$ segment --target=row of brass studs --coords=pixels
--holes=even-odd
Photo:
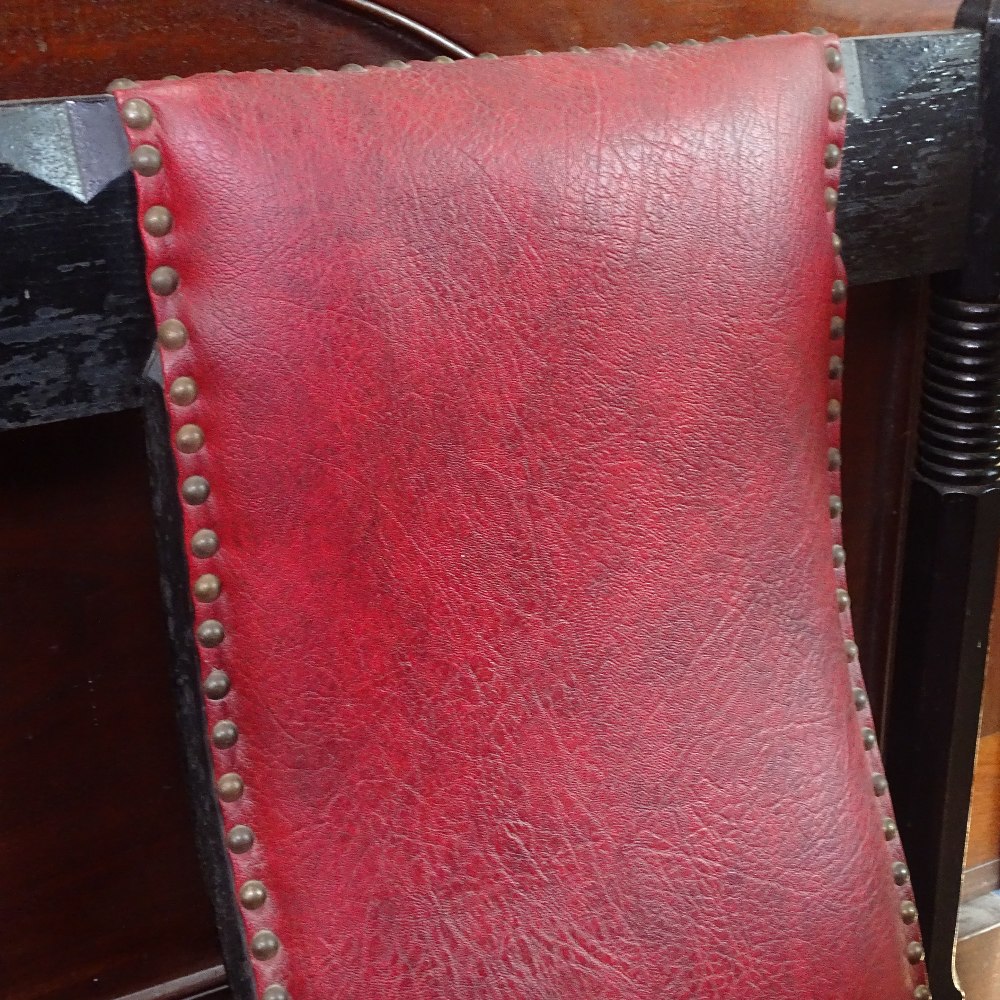
[[[141,132],[154,123],[153,108],[142,98],[130,98],[122,105],[122,116],[129,129]],[[131,155],[132,168],[142,177],[152,177],[162,169],[163,159],[160,150],[149,144],[136,145]],[[145,211],[142,222],[145,233],[154,238],[163,238],[173,230],[173,215],[166,206],[154,205]],[[189,336],[185,325],[178,319],[167,319],[158,325],[158,341],[165,351],[175,351],[185,346]],[[200,393],[194,377],[183,375],[172,380],[167,395],[174,406],[184,408],[194,403]],[[186,422],[176,431],[175,446],[183,454],[197,454],[205,446],[205,436],[201,426]],[[174,267],[160,265],[150,273],[149,285],[154,294],[165,297],[174,293],[180,285],[180,276]],[[190,475],[181,484],[181,496],[188,506],[200,506],[210,498],[211,485],[203,475]],[[220,541],[215,531],[204,527],[194,532],[189,542],[191,554],[198,559],[209,559],[219,551]],[[268,928],[256,931],[250,942],[250,950],[256,959],[263,961],[273,958],[282,947],[277,935]],[[220,647],[226,636],[224,625],[214,617],[201,621],[196,630],[197,641],[204,649]],[[218,599],[223,585],[215,573],[203,573],[194,581],[193,590],[196,601],[207,605]],[[203,692],[210,701],[221,701],[229,694],[231,685],[227,672],[217,668],[211,670],[203,682]],[[217,795],[223,803],[233,803],[243,797],[245,786],[242,777],[229,771],[216,780]],[[224,719],[212,725],[211,740],[216,749],[225,750],[236,746],[239,736],[238,728],[232,720]],[[248,910],[258,910],[267,901],[267,889],[260,880],[248,880],[239,889],[240,903]],[[234,854],[245,854],[254,846],[255,836],[250,827],[241,824],[232,827],[225,836],[228,849]],[[282,984],[274,983],[264,989],[261,1000],[291,1000],[289,992]],[[123,89],[135,83],[120,78],[108,89]]]
[[[834,94],[828,103],[828,116],[831,122],[840,122],[846,114],[846,103],[842,95]],[[842,150],[836,143],[830,143],[825,147],[823,162],[826,169],[834,169],[841,163]],[[828,46],[825,51],[825,62],[830,72],[838,72],[842,67],[842,56],[836,47]],[[917,940],[907,944],[906,955],[911,965],[919,964],[925,958],[923,946]],[[892,863],[893,882],[900,887],[909,882],[910,872],[902,861]],[[917,911],[913,901],[905,900],[900,904],[900,916],[904,924],[911,925],[917,920]],[[842,355],[838,353],[830,357],[828,369],[829,378],[836,381],[842,378],[844,366]],[[846,300],[847,290],[844,280],[836,279],[831,287],[831,302],[839,306]],[[888,793],[888,783],[883,773],[872,773],[871,780],[875,797],[882,797]],[[843,338],[845,324],[841,316],[833,316],[830,323],[830,339],[837,342]],[[854,688],[852,694],[854,707],[859,713],[868,707],[868,698],[863,688]],[[897,824],[889,817],[884,817],[882,823],[883,834],[886,841],[893,841],[898,835]],[[824,190],[824,206],[829,213],[837,207],[837,190],[827,185]],[[841,418],[840,400],[832,396],[827,403],[827,418],[832,422]],[[866,725],[862,730],[862,741],[866,753],[876,747],[876,733]],[[844,589],[836,588],[837,612],[847,611],[850,605],[849,593]],[[830,518],[840,518],[844,504],[839,496],[831,495],[829,499]],[[841,455],[838,449],[830,448],[828,454],[828,470],[834,472],[841,468]],[[843,644],[844,652],[849,662],[856,661],[859,647],[853,640],[845,639]],[[842,545],[834,545],[834,568],[843,568],[846,556]],[[931,995],[927,986],[921,984],[914,988],[913,1000],[930,1000]],[[841,237],[833,232],[833,252],[838,258],[842,250]]]

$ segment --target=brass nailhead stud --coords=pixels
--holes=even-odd
[[[842,279],[838,279],[833,282],[831,289],[831,297],[833,302],[838,304],[845,301],[847,292],[846,284]]]
[[[841,405],[838,399],[832,398],[827,402],[827,419],[832,422],[838,420],[841,415]]]
[[[908,961],[912,964],[917,964],[924,960],[924,949],[920,942],[915,941],[908,943],[906,951]]]
[[[872,775],[872,782],[874,794],[879,797],[885,795],[888,789],[888,784],[886,778],[881,774],[877,773]]]
[[[263,883],[257,880],[250,880],[242,885],[239,894],[241,903],[245,908],[252,910],[258,909],[267,901],[267,892]]]
[[[825,28],[817,26],[810,29],[809,32],[811,34],[821,36],[828,34],[827,30]]]
[[[837,202],[837,190],[829,186],[824,189],[824,201],[827,211],[832,211],[836,208]]]
[[[272,984],[267,987],[263,993],[262,1000],[291,1000],[290,994],[284,986],[279,984]]]
[[[217,785],[217,790],[219,798],[224,802],[231,803],[236,801],[243,795],[245,786],[243,780],[236,774],[231,772],[222,775],[218,780]]]
[[[895,862],[892,866],[893,878],[896,885],[901,886],[908,882],[910,875],[907,866],[902,862]]]
[[[864,749],[868,751],[872,750],[876,744],[876,734],[870,727],[864,727],[862,730],[862,737]]]
[[[156,295],[165,296],[172,294],[177,288],[179,284],[179,276],[177,271],[170,266],[162,265],[154,269],[150,275],[149,282],[152,290]]]
[[[182,495],[185,502],[191,505],[199,505],[205,502],[208,498],[210,494],[210,485],[207,479],[201,476],[196,475],[185,478],[181,488]]]
[[[843,317],[837,316],[831,317],[830,328],[830,333],[831,339],[839,339],[843,337],[845,328],[845,322]]]
[[[131,152],[131,163],[134,170],[139,174],[146,177],[153,176],[162,168],[162,156],[158,149],[148,144],[140,144]]]
[[[204,603],[211,603],[217,599],[221,591],[221,583],[218,577],[214,574],[204,574],[199,576],[194,585],[194,592],[196,599]]]
[[[171,212],[163,205],[153,205],[144,213],[143,224],[146,232],[155,237],[161,237],[170,232],[173,222]]]
[[[280,941],[272,930],[263,929],[254,934],[251,943],[251,949],[253,956],[259,960],[268,960],[274,957],[280,949]]]
[[[438,63],[453,63],[454,59],[446,55],[439,55],[434,57],[433,57],[432,61]]]
[[[294,73],[304,75],[319,75],[319,71],[311,66],[306,66],[295,68]]]
[[[136,86],[136,81],[129,78],[116,78],[109,83],[105,89],[107,93],[112,93],[117,90],[123,90],[132,88]]]
[[[203,690],[207,698],[211,700],[221,700],[226,697],[230,689],[230,680],[227,674],[223,671],[215,669],[211,671],[204,680],[203,685]]]
[[[214,724],[212,731],[212,741],[215,746],[220,749],[228,749],[234,746],[238,739],[238,730],[235,724],[229,720],[222,720]]]
[[[835,356],[830,357],[828,368],[829,378],[834,380],[842,378],[844,366],[843,359],[839,356]]]
[[[230,851],[237,854],[243,854],[248,852],[253,846],[255,842],[255,836],[252,830],[248,826],[242,825],[236,825],[229,830],[226,837],[227,845]]]
[[[619,42],[615,47],[621,50],[630,52],[635,50],[630,44],[623,42]]]
[[[883,829],[885,840],[888,841],[894,840],[898,833],[898,829],[896,823],[890,818],[883,819]]]
[[[902,921],[906,924],[913,924],[917,919],[918,914],[915,904],[909,900],[903,900],[900,906],[900,914]]]
[[[846,104],[843,98],[839,95],[834,95],[830,100],[828,108],[829,117],[831,121],[838,121],[842,119],[846,112]]]
[[[197,452],[204,446],[205,441],[204,432],[197,424],[185,424],[180,427],[175,438],[178,450],[185,454],[193,454]]]
[[[866,693],[861,688],[854,688],[852,692],[854,707],[855,705],[856,710],[860,711],[866,708],[868,704],[868,699]]]
[[[841,545],[835,544],[832,549],[833,564],[835,568],[841,568],[845,565],[846,559],[846,549]]]
[[[835,495],[831,495],[829,498],[829,513],[831,518],[835,518],[841,515],[843,510],[843,504],[841,498]]]
[[[832,245],[834,254],[839,256],[842,251],[842,240],[838,233],[832,233]]]
[[[220,69],[216,71],[216,75],[226,75],[228,76],[235,75],[233,71],[226,69]]]
[[[534,49],[527,49],[524,53],[525,55],[536,56],[542,54],[540,50]],[[662,43],[657,43],[655,42],[651,44],[650,48],[654,48],[658,46],[658,45],[662,46]]]
[[[732,41],[731,37],[725,36],[718,36],[712,40],[711,44],[720,44]]]
[[[833,72],[838,72],[842,67],[842,56],[836,47],[827,47],[825,51],[825,59],[828,69]]]
[[[132,129],[141,130],[149,127],[154,119],[152,108],[146,101],[139,98],[131,98],[122,104],[122,116],[126,124]]]
[[[684,40],[680,44],[687,47],[697,47],[701,44],[698,40],[689,38]]]
[[[188,335],[184,324],[175,319],[167,319],[159,325],[157,333],[159,342],[164,349],[171,350],[177,350],[186,344]]]
[[[193,554],[201,558],[206,558],[212,556],[218,551],[219,545],[219,540],[217,534],[210,529],[199,529],[193,536],[191,542],[191,547]]]
[[[829,170],[835,167],[839,164],[841,157],[841,150],[837,145],[832,143],[827,145],[824,154],[824,164]]]
[[[926,985],[919,985],[914,989],[913,996],[913,1000],[932,1000],[931,992]]]
[[[384,68],[397,69],[405,69],[409,68],[409,64],[403,60],[393,59],[384,63]]]
[[[218,646],[225,640],[225,631],[221,622],[213,619],[207,619],[200,624],[197,629],[197,637],[200,644],[208,648],[213,648]]]
[[[847,590],[842,588],[836,588],[836,598],[838,610],[842,612],[846,611],[850,606],[850,598]]]
[[[651,49],[660,51],[668,49],[669,47],[667,44],[661,41],[654,41],[647,47]]]
[[[859,650],[857,644],[853,640],[845,639],[843,645],[845,654],[849,660],[855,660],[858,656]]]
[[[365,67],[355,63],[349,63],[340,67],[340,72],[349,73],[361,73],[365,72]]]
[[[477,58],[489,60],[498,58],[497,54],[487,51],[478,54]],[[625,47],[631,48],[629,45]]]
[[[830,448],[828,451],[828,470],[832,472],[840,469],[842,465],[842,457],[838,448]]]
[[[174,380],[170,387],[169,394],[172,402],[179,406],[186,406],[192,404],[197,397],[197,386],[194,379],[188,376],[181,376]]]
[[[173,74],[168,74],[161,79],[164,81],[177,81],[182,79],[181,75]]]

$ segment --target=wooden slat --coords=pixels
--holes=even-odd
[[[108,412],[137,406],[137,380],[152,341],[152,321],[144,287],[142,255],[134,225],[135,199],[116,113],[109,96],[50,101],[0,103],[0,215],[4,220],[4,239],[0,241],[0,429]],[[956,267],[961,261],[976,116],[979,38],[974,32],[948,31],[844,40],[849,96],[848,128],[839,222],[851,282],[859,284]]]

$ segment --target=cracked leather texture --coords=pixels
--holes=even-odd
[[[860,677],[843,650],[850,618],[838,614],[829,495],[839,491],[826,459],[839,431],[825,413],[840,388],[829,381],[831,284],[844,273],[832,250],[824,149],[844,136],[826,108],[843,83],[823,61],[830,38],[800,35],[694,48],[557,54],[350,73],[216,75],[145,84],[117,96],[148,100],[156,120],[128,136],[162,150],[163,170],[138,180],[141,213],[159,203],[174,214],[169,234],[145,237],[149,267],[176,267],[179,289],[153,299],[158,320],[181,319],[190,340],[162,357],[167,381],[193,376],[198,399],[169,407],[173,433],[192,422],[204,429],[204,447],[176,455],[180,478],[202,474],[212,487],[207,503],[184,506],[186,543],[199,528],[218,532],[218,554],[190,560],[191,579],[210,571],[223,581],[219,600],[195,604],[196,621],[221,620],[227,637],[201,654],[203,670],[225,669],[233,689],[206,711],[239,727],[235,747],[214,751],[216,774],[238,772],[246,791],[221,807],[226,829],[246,823],[257,836],[252,851],[232,856],[236,884],[261,879],[268,902],[243,914],[248,935],[270,928],[282,942],[276,957],[252,960],[258,989],[281,982],[295,1000],[904,1000],[923,979],[905,954],[918,932],[899,917],[910,890],[892,882],[900,847],[882,838],[887,801],[872,794],[878,751],[866,752],[850,690]]]

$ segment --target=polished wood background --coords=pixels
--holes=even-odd
[[[0,994],[13,1000],[162,1000],[225,995],[211,915],[197,868],[174,730],[139,416],[128,413],[0,434],[0,465],[5,473],[0,510],[0,635],[4,651],[4,697],[0,702],[0,921],[6,932],[0,955]],[[115,76],[144,78],[225,68],[330,67],[436,54],[410,37],[318,0],[8,0],[0,9],[0,100],[98,92]],[[854,607],[874,704],[884,691],[897,587],[900,520],[916,395],[923,292],[921,282],[906,281],[854,290],[850,304],[845,376],[845,521]],[[945,28],[952,24],[956,0],[400,0],[394,6],[475,51],[497,52],[697,39],[823,26],[846,35]],[[987,864],[1000,853],[995,809],[986,808],[970,863]],[[1000,734],[1000,680],[994,680],[996,708],[986,738]],[[984,740],[983,767],[996,773],[999,754]],[[981,958],[965,962],[970,978],[989,963]]]

